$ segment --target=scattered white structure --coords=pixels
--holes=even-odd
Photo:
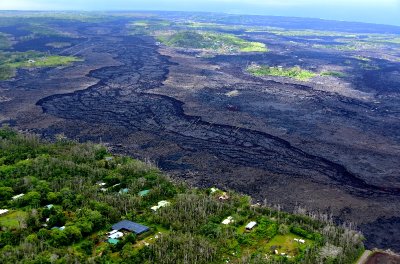
[[[0,209],[0,216],[3,215],[7,214],[9,211],[8,209]]]
[[[305,242],[305,240],[301,239],[294,238],[294,242],[295,241],[299,243],[304,244]]]
[[[36,62],[35,60],[31,59],[30,60],[29,58],[28,63],[32,64]]]
[[[163,207],[165,207],[171,204],[170,203],[170,202],[163,200],[164,201],[160,201],[159,200],[158,205],[152,207],[150,208],[154,211],[158,211],[157,210]]]
[[[62,231],[65,230],[65,226],[63,226],[58,229]]]
[[[228,200],[229,198],[229,197],[226,192],[222,192],[224,193],[220,196],[219,197],[218,199],[221,200]]]
[[[217,190],[218,192],[218,189],[213,187],[210,189],[210,193],[212,194],[216,192]]]
[[[101,187],[106,185],[106,183],[102,182],[98,183],[98,186],[102,186]]]
[[[119,231],[117,230],[113,230],[107,233],[108,236],[113,234]]]
[[[251,221],[253,222],[248,223],[245,228],[247,229],[245,230],[251,230],[255,227],[257,223],[255,221]]]
[[[122,237],[125,235],[121,232],[117,231],[118,232],[115,232],[108,236],[108,238],[113,239],[117,239]],[[115,231],[114,229],[112,232]]]
[[[24,196],[26,194],[18,194],[20,195],[13,196],[12,199],[15,200],[20,198]]]
[[[278,250],[275,249],[274,252],[277,256],[279,254]]]
[[[105,192],[109,189],[105,188],[101,188],[100,190],[104,192]]]
[[[228,217],[222,221],[222,224],[227,225],[234,222],[233,218],[234,217],[230,216]]]

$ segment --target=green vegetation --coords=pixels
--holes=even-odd
[[[245,263],[352,263],[363,251],[363,237],[356,231],[334,226],[332,222],[316,220],[327,218],[313,214],[314,218],[277,211],[262,205],[251,205],[249,197],[216,189],[193,189],[179,183],[173,183],[152,166],[127,157],[113,156],[101,145],[76,143],[59,136],[55,143],[48,143],[29,135],[21,135],[8,128],[2,128],[0,134],[0,209],[10,209],[9,215],[0,217],[0,263],[153,263]],[[151,231],[138,235],[127,233],[121,238],[107,242],[106,232],[111,231],[111,225],[123,219],[131,220],[148,226]],[[149,208],[163,200],[169,201],[170,205],[159,209],[155,212]],[[251,221],[257,221],[256,225],[251,231],[244,228]],[[334,257],[328,254],[330,248],[339,249]],[[230,215],[233,222],[226,224],[220,223]],[[10,199],[17,194],[26,194],[18,199]],[[120,194],[120,189],[127,189],[128,193]],[[145,190],[149,190],[145,196],[138,194]],[[295,241],[301,238],[304,242]]]
[[[0,53],[0,80],[5,80],[11,78],[15,75],[15,70],[19,68],[51,67],[64,66],[82,60],[76,57],[68,56],[47,56],[43,53],[32,51],[26,52],[4,52]]]
[[[26,218],[27,217],[27,213],[22,211],[15,211],[13,212],[9,212],[9,213],[5,215],[0,217],[0,226],[3,227],[10,229],[20,229],[21,227],[21,225]]]
[[[302,81],[307,81],[312,78],[316,76],[317,76],[317,74],[310,71],[304,70],[297,66],[292,68],[275,67],[265,66],[253,65],[249,67],[248,66],[247,71],[251,74],[257,76],[276,76],[287,77],[295,79]]]
[[[357,55],[352,57],[354,58],[361,61],[365,62],[369,62],[372,60],[368,58],[363,56]]]
[[[336,37],[351,38],[355,38],[359,35],[357,34],[351,34],[343,32],[328,31],[308,30],[287,30],[281,29],[283,30],[267,30],[267,32],[273,34],[281,36],[302,37],[308,37],[313,36],[317,37],[319,36],[324,37],[322,36],[329,37]]]
[[[9,39],[6,34],[4,34],[0,32],[0,50],[5,49],[7,49],[11,47],[11,44]]]
[[[138,20],[128,25],[131,34],[139,34],[154,35],[159,31],[167,31],[171,29],[175,24],[169,21],[156,19],[150,20],[146,19],[148,20]]]
[[[326,71],[319,74],[322,76],[330,76],[339,78],[343,78],[347,76],[346,74],[342,72],[332,71]]]
[[[51,47],[56,48],[63,48],[70,47],[71,45],[70,43],[66,42],[50,42],[52,43],[48,43],[45,45]]]
[[[212,32],[194,31],[183,31],[169,35],[159,36],[158,40],[166,45],[176,47],[187,48],[200,49],[211,50],[223,53],[246,52],[266,52],[267,50],[266,46],[262,43],[256,42],[250,42],[230,34],[225,34]]]

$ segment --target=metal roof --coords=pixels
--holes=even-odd
[[[113,239],[111,238],[107,240],[108,242],[109,243],[114,245],[118,244],[119,240],[117,239]]]
[[[142,191],[141,191],[137,194],[140,196],[145,196],[151,191],[149,190],[144,190]]]
[[[135,233],[138,234],[145,233],[143,232],[149,231],[149,228],[143,225],[126,220],[124,220],[112,226],[112,229],[115,230],[122,230],[122,229],[130,231]]]

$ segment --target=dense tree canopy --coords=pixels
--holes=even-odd
[[[11,210],[0,218],[0,263],[200,263],[301,263],[351,263],[363,250],[362,236],[357,231],[335,226],[331,221],[321,221],[308,216],[284,213],[262,205],[252,205],[249,197],[230,192],[189,188],[180,183],[174,183],[151,165],[130,158],[111,155],[104,146],[93,144],[82,144],[61,139],[53,143],[44,142],[33,136],[16,134],[12,129],[4,128],[0,130],[0,208]],[[148,226],[150,231],[137,235],[128,232],[115,244],[106,242],[112,225],[122,219],[127,219]],[[149,209],[161,201],[168,201],[168,205],[155,210]],[[244,228],[252,220],[258,224],[250,231]],[[233,220],[228,224],[221,224],[228,217]],[[19,194],[24,194],[15,200],[11,198]],[[294,238],[305,240],[297,243]],[[276,254],[275,249],[283,253]]]

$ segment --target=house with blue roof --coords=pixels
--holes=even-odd
[[[150,230],[147,226],[142,225],[128,220],[123,220],[113,225],[112,228],[114,230],[123,231],[127,231],[135,233],[137,235],[139,235],[146,232]]]

